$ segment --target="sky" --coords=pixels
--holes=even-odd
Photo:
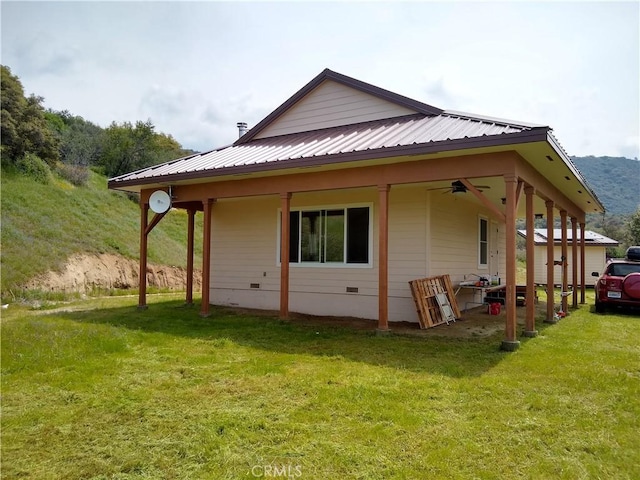
[[[158,132],[172,135],[183,147],[201,152],[232,143],[238,136],[237,122],[247,122],[251,128],[326,68],[445,110],[454,110],[550,126],[562,146],[572,156],[611,156],[640,157],[640,1],[503,2],[419,1],[270,2],[222,1],[180,2],[156,1],[128,2],[16,2],[0,1],[1,29],[1,63],[18,76],[27,94],[43,96],[45,109],[66,110],[105,128],[114,122],[152,121]]]

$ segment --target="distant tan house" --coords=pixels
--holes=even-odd
[[[319,315],[350,316],[377,319],[380,331],[396,321],[418,321],[408,281],[447,273],[455,286],[472,275],[498,275],[507,288],[504,349],[517,348],[515,289],[516,267],[516,217],[526,217],[532,228],[534,215],[541,213],[584,229],[585,213],[603,212],[603,206],[551,132],[551,127],[444,110],[326,69],[230,146],[182,158],[110,179],[109,188],[141,193],[141,272],[145,271],[148,234],[163,214],[148,219],[150,195],[158,190],[171,193],[172,207],[187,209],[190,219],[188,230],[192,244],[194,211],[204,211],[202,315],[209,315],[209,304],[231,305],[278,310],[283,318],[293,311]],[[524,335],[535,336],[533,310],[528,311]],[[461,305],[472,299],[474,293],[461,288],[457,300]],[[141,274],[140,307],[146,306],[146,283]],[[548,314],[553,317],[553,301]],[[188,285],[187,300],[192,296]]]
[[[593,272],[602,273],[607,263],[606,250],[609,247],[617,247],[619,242],[593,231],[584,231],[585,243],[585,266],[586,276],[585,281],[588,286],[593,286],[597,278],[590,275]],[[546,256],[547,242],[547,229],[535,229],[534,234],[535,254],[534,267],[535,269],[534,280],[536,284],[542,285],[547,283],[547,260]],[[560,285],[562,278],[562,257],[561,234],[560,229],[554,229],[553,240],[554,247],[553,252],[553,257],[557,263],[554,266],[554,284]],[[567,257],[568,271],[572,271],[572,258]],[[518,233],[525,238],[527,237],[526,230],[518,230]],[[568,229],[567,234],[568,241],[572,241],[572,231]]]

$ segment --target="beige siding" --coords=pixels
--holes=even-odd
[[[363,122],[406,115],[416,113],[409,109],[381,99],[330,80],[326,80],[259,134],[255,138],[263,138]]]
[[[423,186],[396,186],[390,190],[389,221],[389,321],[417,321],[416,311],[408,284],[410,280],[435,275],[449,274],[454,282],[458,283],[471,273],[479,273],[477,267],[477,233],[478,215],[485,212],[475,204],[452,198],[448,195],[429,194]],[[278,221],[280,201],[276,196],[219,201],[213,207],[211,290],[212,303],[273,310],[279,309],[280,270],[278,260]],[[290,264],[290,311],[320,315],[351,316],[376,319],[378,314],[378,220],[378,190],[372,188],[345,191],[293,194],[290,208],[311,207],[325,208],[355,204],[372,205],[372,230],[371,265],[354,267],[306,266]],[[504,241],[503,228],[500,224],[498,251],[503,251]],[[358,288],[358,293],[347,292],[347,287]],[[260,288],[251,288],[251,284],[258,284]],[[462,298],[462,308],[468,299]]]
[[[504,254],[505,244],[505,233],[504,224],[493,221],[489,213],[483,209],[462,199],[448,195],[443,200],[432,203],[431,220],[431,240],[432,244],[431,253],[431,275],[440,275],[449,274],[455,283],[474,277],[471,274],[482,275],[497,275],[504,276],[505,266]],[[489,265],[485,268],[479,268],[478,263],[478,232],[480,215],[489,221],[489,246],[490,258]],[[493,235],[491,229],[498,230]],[[432,198],[438,194],[432,194]]]
[[[505,278],[506,265],[505,254],[505,224],[493,222],[489,212],[479,205],[469,202],[465,198],[453,197],[449,194],[431,193],[431,217],[430,240],[432,245],[430,253],[431,257],[429,276],[434,276],[448,274],[454,286],[465,280],[476,280],[478,275],[486,276],[498,274],[501,278]],[[493,258],[490,263],[491,268],[478,268],[478,232],[480,215],[489,220],[489,228],[497,228],[498,232],[494,235],[489,236],[490,242],[489,249]],[[479,295],[475,296],[464,288],[458,292],[457,299],[458,305],[461,309],[472,308],[482,301]]]
[[[253,308],[277,309],[280,273],[276,263],[276,212],[279,205],[279,197],[265,197],[257,199],[243,199],[217,202],[213,207],[212,224],[211,298],[213,304],[238,305]],[[259,289],[250,289],[252,282],[260,285]],[[275,292],[274,296],[267,292]]]
[[[389,321],[408,321],[417,322],[418,318],[408,282],[412,280],[425,277],[428,273],[427,254],[427,224],[428,216],[427,193],[425,187],[391,187],[390,194],[389,217]]]
[[[606,251],[605,247],[595,246],[587,246],[585,249],[585,285],[589,286],[593,286],[597,278],[590,276],[592,272],[602,273],[606,265]],[[546,246],[539,245],[535,247],[534,269],[535,267],[534,280],[536,284],[547,284],[547,278],[546,270],[547,259]],[[572,259],[571,244],[568,245],[568,284],[572,285]],[[556,286],[562,283],[562,267],[558,265],[554,267],[554,277],[553,281]],[[554,246],[554,261],[561,261],[562,251],[560,246]],[[578,248],[578,284],[580,275],[580,254]]]
[[[280,270],[278,259],[278,220],[280,204],[279,198],[267,198],[220,201],[214,207],[212,223],[212,250],[211,295],[213,303],[275,310],[279,308]],[[304,313],[331,315],[349,315],[371,318],[377,317],[377,269],[372,266],[344,267],[318,266],[299,266],[291,263],[290,274],[290,310]],[[346,204],[368,204],[372,206],[377,194],[375,189],[348,192],[303,194],[293,195],[290,208],[342,206]],[[358,293],[346,293],[347,287],[358,287]],[[259,288],[251,288],[251,284],[259,284]]]

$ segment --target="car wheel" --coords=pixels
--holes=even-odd
[[[605,309],[606,310],[605,306],[602,302],[596,301],[595,304],[595,312],[598,313],[605,313]]]

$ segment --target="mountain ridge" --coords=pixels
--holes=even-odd
[[[603,204],[608,213],[625,215],[634,213],[640,206],[640,161],[623,157],[613,157],[605,156],[601,157],[591,156],[577,157],[570,157],[585,179],[590,187]]]

